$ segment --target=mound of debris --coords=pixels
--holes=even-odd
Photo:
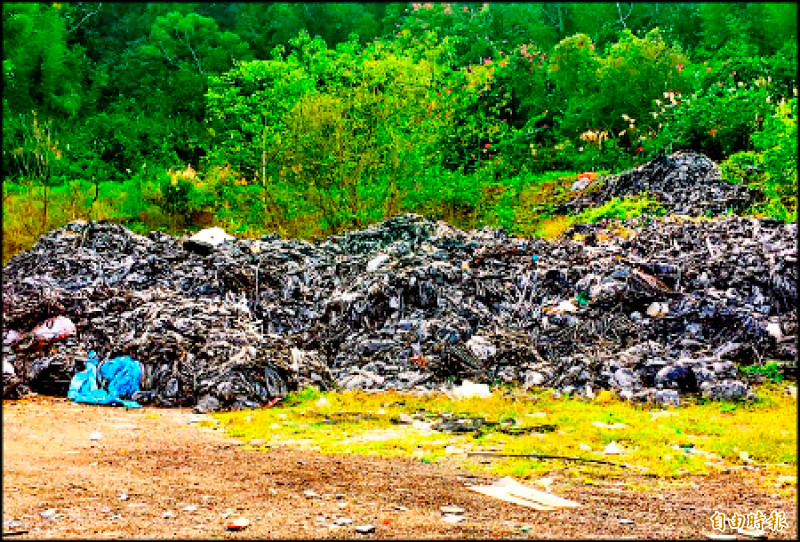
[[[563,214],[578,213],[586,209],[604,204],[615,198],[644,195],[655,199],[669,213],[693,216],[720,215],[727,212],[741,213],[755,202],[753,192],[744,185],[734,184],[722,180],[718,166],[706,156],[696,153],[679,151],[669,156],[661,156],[643,165],[613,177],[598,181],[589,189],[582,184],[577,187],[585,191],[583,195],[559,206],[556,212]]]
[[[4,398],[18,396],[28,390],[65,395],[71,376],[83,369],[87,353],[93,350],[104,360],[128,354],[142,365],[141,385],[133,400],[163,406],[192,405],[203,411],[263,405],[307,384],[348,389],[432,389],[460,380],[540,386],[590,396],[598,389],[613,389],[623,398],[673,404],[688,394],[731,399],[748,397],[748,386],[737,378],[738,367],[771,358],[797,364],[797,225],[764,218],[695,219],[675,217],[578,226],[556,242],[511,238],[501,230],[462,231],[418,215],[399,215],[360,231],[335,236],[316,244],[272,236],[239,240],[217,235],[178,239],[155,231],[144,237],[115,224],[76,222],[44,235],[32,249],[15,257],[4,268],[3,297]]]

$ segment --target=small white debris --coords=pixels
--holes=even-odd
[[[213,246],[218,246],[229,240],[233,240],[236,238],[228,234],[220,227],[213,227],[198,231],[198,232],[189,238],[190,241],[209,244]]]
[[[482,360],[485,360],[495,355],[497,351],[496,346],[484,337],[477,335],[473,335],[466,343],[466,345],[476,357]]]
[[[767,332],[779,342],[783,339],[783,333],[781,329],[780,324],[773,322],[766,325]]]
[[[746,537],[763,539],[768,537],[765,531],[761,530],[742,528],[737,529],[737,533],[741,535]]]
[[[745,462],[750,462],[750,457],[748,452],[744,451],[740,451],[738,455],[740,459],[741,460]]]
[[[241,517],[237,517],[229,521],[227,527],[228,530],[236,531],[245,529],[249,526],[251,522],[246,518]]]
[[[450,393],[455,399],[464,399],[477,397],[482,398],[487,398],[491,397],[491,392],[489,386],[486,384],[477,384],[465,379],[460,387],[454,387]]]
[[[556,313],[577,313],[577,308],[571,301],[565,300],[560,303],[556,308]]]
[[[617,423],[609,424],[599,421],[595,421],[591,424],[599,428],[606,429],[622,429],[627,428],[627,425],[623,423]]]
[[[366,268],[368,272],[373,272],[377,271],[390,261],[390,256],[384,254],[380,254],[369,261]]]
[[[655,412],[651,412],[651,420],[655,420],[661,417],[676,416],[678,415],[678,413],[673,411],[659,411]]]
[[[669,311],[669,305],[666,303],[652,302],[648,307],[646,311],[647,315],[653,318],[660,318],[667,315]]]
[[[732,534],[719,533],[711,532],[705,532],[704,537],[711,540],[717,540],[724,541],[733,540],[737,540],[736,535]]]

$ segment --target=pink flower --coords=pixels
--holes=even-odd
[[[462,7],[463,12],[468,13],[470,12],[468,11],[470,11],[468,6],[463,6],[463,9]]]
[[[640,152],[644,150],[644,148],[640,146],[636,148],[637,152]]]
[[[590,44],[590,47],[589,45],[590,50],[595,50],[595,46],[594,44]]]
[[[484,148],[489,149],[487,148],[491,148],[491,144],[490,143],[486,143],[485,145],[484,143]]]
[[[433,8],[433,4],[431,3],[424,3],[422,7],[425,9],[429,9],[428,10]]]
[[[684,68],[684,65],[681,63],[677,64],[677,67],[676,67],[679,72]]]
[[[487,57],[483,59],[483,63],[486,65],[490,65],[492,64],[492,60],[491,57]]]
[[[412,7],[414,11],[418,11],[420,7],[420,3],[412,3]]]
[[[450,6],[449,5],[445,7],[444,12],[446,14],[452,14],[453,12]]]

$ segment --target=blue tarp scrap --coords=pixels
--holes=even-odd
[[[87,358],[85,370],[75,374],[71,381],[68,393],[68,398],[79,403],[117,405],[133,408],[141,408],[140,404],[134,401],[122,399],[128,397],[138,390],[141,376],[141,367],[137,361],[128,356],[124,356],[111,359],[100,365],[100,361],[95,352],[90,352]],[[99,377],[108,382],[107,389],[103,389],[98,383]]]

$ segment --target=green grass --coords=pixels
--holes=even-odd
[[[753,365],[741,368],[740,371],[746,376],[751,377],[760,376],[776,383],[783,381],[784,376],[777,362],[773,361],[769,361],[761,365]]]
[[[797,401],[783,395],[782,388],[772,384],[758,388],[759,399],[750,403],[701,402],[668,409],[613,400],[593,401],[553,398],[549,391],[525,392],[518,390],[495,389],[491,398],[454,400],[441,393],[424,397],[396,392],[371,393],[356,391],[322,393],[312,388],[292,394],[278,407],[215,414],[229,434],[244,440],[263,439],[267,446],[285,445],[309,448],[325,453],[350,453],[413,457],[426,462],[456,460],[467,469],[527,479],[556,468],[579,478],[616,478],[627,472],[619,466],[525,458],[491,458],[463,455],[464,451],[489,451],[508,454],[548,454],[604,460],[626,465],[637,473],[672,480],[694,475],[709,474],[749,462],[782,474],[797,474]],[[426,429],[420,420],[411,425],[393,425],[392,418],[417,415],[433,420],[444,414],[456,417],[481,416],[488,420],[513,420],[517,428],[549,423],[558,427],[554,432],[511,435],[492,430],[479,436],[471,434],[453,434]],[[602,449],[613,440],[625,450],[623,455],[603,455]],[[612,429],[595,426],[593,422],[624,423],[625,427]],[[663,416],[654,413],[666,411],[674,414]]]

